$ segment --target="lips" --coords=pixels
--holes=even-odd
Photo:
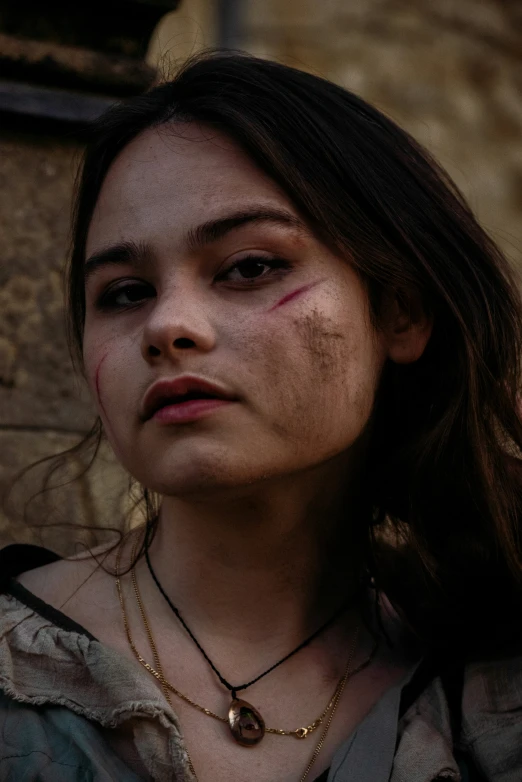
[[[174,379],[159,381],[149,388],[145,395],[142,405],[142,420],[149,420],[159,409],[167,405],[175,405],[191,399],[217,399],[233,401],[238,398],[230,393],[227,389],[217,384],[196,376],[186,375]]]

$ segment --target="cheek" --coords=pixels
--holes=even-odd
[[[302,349],[318,386],[324,386],[340,378],[355,351],[349,340],[348,335],[336,329],[334,322],[317,311],[313,311],[296,322],[295,326]]]
[[[101,418],[108,439],[115,453],[119,456],[120,450],[119,439],[115,430],[115,418],[114,399],[115,395],[113,385],[119,376],[114,364],[114,353],[107,344],[98,345],[84,342],[84,361],[87,381]],[[120,408],[122,395],[118,392],[117,396]]]
[[[85,374],[89,389],[95,402],[100,406],[105,379],[103,365],[105,364],[109,354],[109,346],[102,342],[98,342],[87,337],[83,343],[83,359],[85,370]]]
[[[116,397],[116,407],[119,408],[121,400],[121,394],[125,392],[128,387],[128,377],[132,375],[133,370],[131,366],[135,360],[134,340],[130,338],[123,339],[116,333],[102,334],[90,333],[84,338],[83,349],[83,357],[87,382],[93,398],[100,407],[105,411],[114,413],[114,401]]]
[[[309,310],[298,317],[286,318],[264,318],[257,340],[252,339],[247,347],[245,366],[258,376],[262,376],[264,384],[264,397],[270,413],[273,429],[279,434],[305,447],[311,443],[320,450],[347,446],[362,431],[370,415],[377,381],[379,359],[369,326],[364,323],[326,315],[317,310]]]
[[[317,311],[313,311],[295,323],[296,335],[302,357],[303,377],[300,392],[302,403],[299,413],[304,427],[309,429],[310,434],[323,440],[330,440],[342,431],[351,431],[361,415],[360,404],[362,373],[359,363],[360,357],[354,334],[347,324],[342,324],[323,315]]]
[[[99,359],[93,370],[91,384],[98,408],[101,414],[103,425],[106,430],[107,434],[112,445],[116,452],[118,451],[118,444],[110,421],[110,417],[106,409],[105,400],[109,391],[106,380],[108,375],[104,370],[104,365],[109,355],[109,351],[107,350]]]
[[[322,280],[318,281],[301,286],[299,288],[295,289],[284,296],[273,305],[268,311],[268,313],[272,313],[275,310],[302,296],[311,290],[322,282]]]
[[[94,374],[94,388],[97,402],[104,413],[105,411],[103,404],[101,389],[101,373],[102,367],[108,355],[108,351],[106,351],[99,361],[95,369]]]
[[[132,383],[128,383],[129,375],[127,363],[119,360],[120,351],[107,349],[98,359],[97,364],[93,364],[92,381],[93,390],[105,433],[108,441],[116,457],[124,466],[127,464],[132,447],[133,430],[129,423],[136,413],[136,409],[132,392]]]

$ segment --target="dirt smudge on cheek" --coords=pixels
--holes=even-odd
[[[332,428],[332,420],[337,419],[355,431],[365,425],[371,413],[378,381],[375,370],[372,344],[357,322],[345,321],[342,325],[346,330],[339,332],[339,324],[322,315],[318,311],[313,311],[294,323],[308,358],[308,368],[309,376],[303,378],[314,390],[314,403],[316,432],[321,425],[329,432]]]
[[[300,443],[316,444],[320,449],[332,426],[332,418],[338,405],[342,408],[346,393],[346,375],[351,351],[348,336],[338,330],[339,324],[314,310],[292,321],[294,349],[290,358],[293,371],[287,391],[292,394],[291,407],[294,431],[298,433]]]
[[[295,322],[295,326],[305,353],[307,354],[312,370],[312,379],[325,383],[338,379],[345,370],[350,351],[346,334],[341,333],[335,330],[331,321],[315,310]]]
[[[314,310],[305,315],[283,320],[277,325],[264,321],[260,322],[258,334],[254,335],[249,331],[241,346],[243,369],[255,379],[256,396],[260,399],[264,413],[269,413],[270,427],[278,436],[293,443],[298,453],[303,449],[308,450],[321,440],[326,430],[331,427],[332,404],[341,403],[346,394],[346,372],[352,350],[349,335],[339,332],[339,324]]]

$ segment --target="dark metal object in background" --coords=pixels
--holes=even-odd
[[[240,49],[243,44],[243,26],[242,22],[243,0],[217,0],[218,22],[218,46],[231,49]]]
[[[47,0],[0,0],[0,123],[4,125],[17,117],[31,117],[35,120],[83,127],[119,98],[142,92],[153,82],[157,72],[144,61],[150,38],[161,17],[179,5],[178,0]]]
[[[95,96],[27,84],[5,81],[0,81],[0,106],[2,112],[59,121],[87,124],[94,120],[114,103],[114,99],[104,96]]]
[[[142,59],[146,52],[148,42],[155,26],[161,17],[179,4],[177,0],[90,0],[86,2],[78,0],[3,0],[0,4],[0,28],[4,33],[25,39],[44,40],[67,46],[74,46]]]

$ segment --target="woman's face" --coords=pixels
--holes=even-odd
[[[122,464],[140,483],[162,494],[178,495],[250,484],[265,478],[299,472],[348,451],[360,437],[370,417],[380,373],[388,351],[383,335],[371,329],[367,293],[354,270],[310,232],[284,193],[227,137],[192,124],[146,131],[123,150],[110,169],[101,190],[88,235],[86,259],[93,258],[86,287],[86,318],[83,349],[86,375],[109,441]],[[236,399],[195,420],[165,424],[154,418],[142,419],[144,395],[155,382],[188,374],[216,383]]]

